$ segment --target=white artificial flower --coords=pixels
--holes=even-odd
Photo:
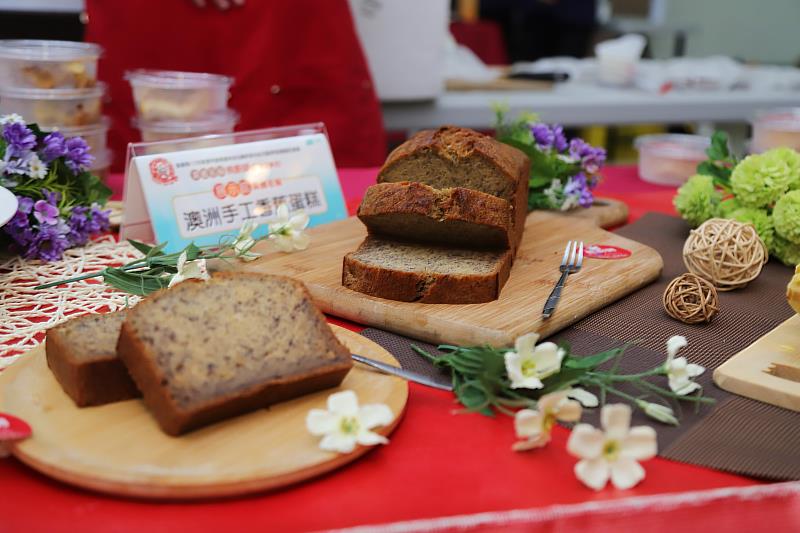
[[[514,421],[516,434],[520,441],[513,444],[512,449],[516,451],[523,451],[544,446],[549,442],[552,429],[557,420],[568,422],[577,422],[581,415],[581,407],[579,403],[568,398],[566,390],[543,395],[537,402],[537,410],[523,409],[516,412]]]
[[[509,351],[504,356],[506,370],[511,382],[511,387],[515,389],[519,388],[538,389],[544,387],[541,380],[559,372],[565,352],[552,342],[546,342],[536,346],[539,335],[535,333],[529,333],[516,339],[515,346],[515,351]]]
[[[28,168],[27,175],[35,179],[43,179],[47,176],[48,172],[48,168],[46,164],[40,160],[40,159],[35,153],[31,153],[28,159]]]
[[[270,233],[270,239],[274,240],[276,246],[280,251],[287,252],[291,252],[295,250],[303,250],[307,248],[311,239],[304,231],[309,223],[309,216],[302,212],[290,216],[289,210],[286,204],[281,204],[277,209],[277,221],[269,225]]]
[[[14,113],[7,114],[0,117],[0,125],[4,126],[4,125],[16,123],[25,124],[24,118],[18,114]]]
[[[388,426],[393,420],[394,416],[390,408],[384,404],[367,404],[359,407],[357,395],[351,389],[331,394],[327,400],[327,410],[321,409],[311,409],[306,418],[306,425],[309,432],[313,435],[323,437],[319,445],[322,450],[349,453],[353,451],[357,444],[368,446],[388,443],[388,439],[381,435],[372,431],[373,427]]]
[[[169,283],[168,287],[172,287],[176,284],[188,279],[196,279],[207,280],[211,278],[207,270],[206,260],[202,259],[191,261],[187,261],[187,253],[185,251],[181,253],[177,262],[177,268],[178,272],[173,276]]]
[[[669,338],[667,342],[667,360],[664,367],[668,377],[670,387],[675,394],[682,395],[686,395],[700,389],[700,385],[691,379],[704,373],[705,368],[696,364],[689,363],[685,357],[676,357],[679,350],[688,344],[685,337],[676,335]]]
[[[673,409],[666,405],[649,402],[641,400],[636,401],[638,408],[641,408],[646,415],[658,421],[672,425],[678,425],[678,421],[674,413]]]
[[[251,261],[259,258],[262,254],[251,251],[252,247],[256,244],[256,240],[252,235],[259,225],[252,219],[246,222],[241,228],[239,234],[233,242],[233,247],[237,257],[245,261]]]
[[[642,426],[630,428],[631,408],[624,404],[607,404],[602,408],[601,417],[602,431],[588,424],[579,424],[575,426],[567,442],[567,451],[572,455],[581,459],[574,467],[575,476],[587,486],[595,490],[599,490],[606,486],[609,479],[617,489],[628,489],[639,483],[645,476],[645,471],[638,461],[650,459],[657,454],[656,434],[652,427]]]
[[[573,388],[568,390],[567,391],[567,397],[578,401],[583,407],[592,408],[597,407],[599,403],[598,397],[594,394],[582,388]]]

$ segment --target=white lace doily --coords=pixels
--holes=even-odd
[[[112,311],[125,307],[127,303],[133,304],[140,298],[111,289],[98,278],[91,279],[42,290],[33,290],[36,286],[58,280],[98,271],[107,266],[120,266],[142,255],[126,242],[118,243],[110,236],[105,236],[84,247],[74,248],[66,251],[62,260],[50,263],[25,260],[18,256],[0,262],[0,369],[8,366],[30,349],[42,342],[46,330],[76,314],[94,313]]]

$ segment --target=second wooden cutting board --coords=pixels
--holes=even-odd
[[[506,285],[499,300],[483,304],[458,305],[397,302],[369,296],[341,287],[342,257],[357,247],[366,234],[365,228],[356,217],[311,229],[312,244],[307,250],[290,254],[278,253],[268,243],[260,243],[256,250],[264,254],[262,258],[249,263],[214,265],[223,268],[286,275],[303,281],[308,287],[317,305],[326,313],[428,342],[466,345],[485,344],[500,346],[512,345],[516,337],[532,331],[548,336],[656,279],[664,266],[660,255],[649,247],[598,228],[592,221],[536,210],[528,216],[523,242]],[[586,259],[580,272],[569,277],[558,308],[550,319],[542,320],[540,311],[559,276],[558,268],[567,240],[583,240],[586,245],[613,245],[629,250],[632,255],[623,259]]]

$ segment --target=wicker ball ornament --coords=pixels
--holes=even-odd
[[[759,275],[763,266],[768,261],[768,251],[752,224],[738,222],[734,220],[714,218],[707,221],[691,232],[684,245],[683,252],[684,263],[689,271],[711,282],[717,289],[725,291],[744,287]]]
[[[708,280],[691,273],[686,273],[671,281],[663,295],[663,307],[670,316],[687,324],[694,324],[702,322],[709,322],[719,312],[718,295],[716,289]]]

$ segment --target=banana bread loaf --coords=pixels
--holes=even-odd
[[[512,259],[510,250],[472,250],[391,240],[371,235],[365,239],[357,250],[344,256],[342,282],[347,288],[376,297],[409,302],[462,304],[487,302],[497,299],[509,275]]]
[[[509,202],[495,196],[465,188],[435,189],[425,184],[412,182],[378,183],[368,188],[358,210],[358,217],[367,227],[370,233],[439,244],[447,244],[480,248],[510,248],[513,235],[513,210]]]
[[[122,324],[126,316],[126,310],[113,313],[84,315],[70,320],[47,331],[45,348],[48,365],[63,389],[79,407],[99,405],[133,398],[141,396],[116,352],[117,341]]]
[[[208,282],[189,280],[167,290],[163,290],[138,304],[129,314],[122,327],[117,351],[143,395],[145,403],[163,430],[170,435],[177,435],[194,428],[318,390],[339,385],[352,366],[349,350],[336,338],[302,283],[288,278],[257,274],[226,272],[213,274]]]
[[[514,222],[512,243],[514,255],[521,240],[527,214],[530,160],[523,152],[470,129],[451,126],[444,126],[434,130],[421,131],[399,146],[389,155],[377,178],[378,183],[411,181],[423,183],[437,189],[444,189],[458,187],[471,189],[502,198],[512,205]]]

